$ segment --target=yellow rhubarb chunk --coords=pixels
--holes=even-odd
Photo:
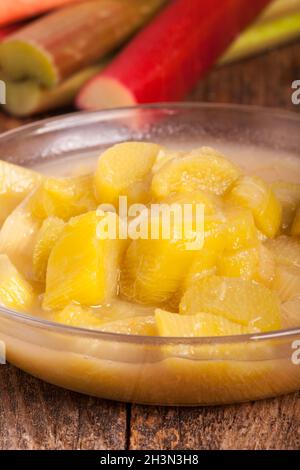
[[[36,280],[40,282],[45,282],[48,262],[49,257],[52,250],[56,242],[62,233],[65,224],[63,220],[56,217],[48,217],[43,223],[37,235],[37,237],[33,252],[33,273]]]
[[[218,261],[217,267],[217,271],[218,275],[228,277],[240,277],[244,279],[253,279],[257,270],[259,262],[258,250],[255,248],[251,248],[245,250],[227,251],[222,255]]]
[[[124,248],[124,241],[107,237],[105,226],[111,223],[118,224],[118,218],[116,214],[108,213],[100,217],[94,212],[90,212],[83,215],[73,218],[64,228],[49,257],[46,280],[46,291],[43,305],[45,309],[50,310],[62,309],[72,302],[77,302],[86,306],[96,306],[108,302],[116,294],[119,275],[119,264]]]
[[[136,218],[140,223],[143,219],[147,226],[146,237],[133,240],[130,244],[123,261],[120,286],[122,295],[128,300],[147,305],[157,305],[169,300],[179,288],[195,255],[203,248],[204,226],[200,223],[199,232],[197,226],[193,226],[196,218],[191,217],[192,225],[192,230],[186,233],[183,229],[182,219],[178,220],[168,205],[158,205],[162,212],[158,212],[158,217],[154,217],[151,210],[144,211],[143,218]],[[158,227],[155,236],[153,236],[153,228]],[[175,208],[182,207],[178,204]],[[166,209],[171,210],[166,213]]]
[[[294,218],[296,210],[300,204],[300,184],[294,183],[289,183],[281,181],[272,183],[272,188],[277,198],[281,204],[282,208],[282,229],[285,231],[290,228]]]
[[[71,303],[62,310],[54,313],[52,319],[56,322],[61,323],[65,325],[82,328],[86,328],[95,329],[99,328],[103,325],[103,321],[101,315],[97,309],[93,309],[90,307],[86,307],[75,303]]]
[[[14,266],[6,255],[0,255],[0,304],[11,309],[24,312],[29,313],[35,302],[35,296],[33,288]]]
[[[157,334],[155,319],[153,315],[135,315],[131,306],[131,317],[129,316],[122,319],[122,307],[117,316],[114,311],[105,313],[105,309],[94,309],[89,307],[85,307],[77,304],[71,304],[63,310],[54,314],[54,321],[70,326],[91,329],[95,329],[110,333],[149,336],[153,336]]]
[[[294,236],[300,236],[300,208],[298,208],[295,215],[291,229],[291,235]]]
[[[273,240],[268,240],[266,243],[267,248],[273,253],[276,261],[278,264],[292,265],[296,266],[300,268],[300,241],[284,235],[283,235]]]
[[[51,216],[60,218],[66,221],[73,217],[96,209],[97,205],[94,195],[93,184],[93,178],[90,174],[85,176],[66,178],[47,178],[37,193],[31,204],[31,212],[36,218],[44,219]]]
[[[129,335],[152,336],[157,336],[157,328],[154,316],[152,315],[150,316],[145,316],[129,318],[104,324],[101,328],[101,331],[109,333],[124,334]]]
[[[280,304],[277,294],[273,292],[264,286],[255,282],[238,278],[232,278],[217,276],[212,276],[199,280],[189,287],[184,295],[180,304],[180,313],[190,315],[196,314],[200,312],[205,312],[221,316],[229,320],[251,328],[255,328],[259,331],[266,331],[279,329],[281,325],[280,318]]]
[[[190,192],[198,190],[206,191],[210,191],[218,195],[222,195],[228,190],[241,174],[241,170],[222,155],[209,148],[203,147],[203,148],[191,151],[183,157],[176,158],[166,162],[154,175],[151,188],[153,197],[159,200],[166,197],[170,194],[176,192]]]
[[[56,322],[71,326],[83,328],[101,329],[105,325],[113,324],[120,320],[131,320],[135,317],[148,317],[152,315],[153,319],[153,308],[146,308],[142,306],[134,306],[130,303],[122,301],[116,298],[107,305],[104,305],[96,308],[83,306],[77,303],[71,303],[62,310],[61,311],[51,312],[50,319]]]
[[[256,244],[258,245],[248,249],[224,252],[222,256],[219,257],[217,264],[217,274],[226,277],[239,277],[243,279],[254,280],[263,284],[268,287],[272,287],[274,281],[276,270],[276,266],[274,258],[271,252],[267,248],[260,244]]]
[[[281,308],[282,318],[282,327],[283,329],[294,328],[299,328],[300,326],[300,298],[296,298],[288,301],[282,304]]]
[[[282,302],[292,299],[296,297],[300,297],[300,268],[296,266],[290,265],[278,265],[276,270],[276,274],[274,284],[274,288],[277,292]]]
[[[18,166],[2,161],[0,161],[0,227],[10,214],[25,198],[33,189],[39,185],[42,179],[42,176],[31,170]]]
[[[202,337],[225,336],[237,335],[255,333],[255,329],[243,326],[237,323],[231,321],[223,317],[206,313],[200,313],[193,315],[182,315],[165,311],[160,309],[156,309],[155,314],[155,318],[159,336],[168,337]]]
[[[197,256],[189,268],[188,273],[185,279],[184,283],[185,289],[194,282],[194,281],[210,275],[216,273],[216,268],[218,257],[218,252],[214,250],[210,250],[204,248]]]
[[[151,179],[151,170],[160,150],[160,146],[151,143],[137,142],[126,142],[114,146],[105,151],[100,157],[95,177],[95,187],[98,203],[111,204],[118,207],[118,200],[120,196],[127,196],[129,204],[141,202],[146,202],[149,197],[148,192]]]
[[[203,212],[206,216],[210,216],[214,215],[220,211],[222,207],[222,203],[221,198],[207,191],[196,190],[196,191],[188,193],[175,193],[158,202],[162,204],[167,204],[192,205],[194,208],[196,204],[197,205],[202,206]]]
[[[258,234],[257,230],[252,213],[250,210],[239,207],[232,207],[230,206],[225,208],[226,225],[227,229],[226,238],[226,244],[225,248],[228,250],[234,250],[243,249],[251,247],[257,243],[258,239]]]
[[[232,203],[246,208],[252,211],[257,228],[265,235],[270,238],[273,238],[277,235],[281,225],[282,215],[282,210],[281,205],[271,187],[260,178],[253,176],[242,176],[236,183],[227,197],[226,200]]]
[[[26,278],[33,278],[33,252],[37,235],[41,225],[41,221],[33,217],[30,208],[31,201],[35,194],[35,191],[32,192],[25,199],[8,217],[5,221],[0,231],[0,253],[7,254],[12,262],[21,273],[25,275]]]

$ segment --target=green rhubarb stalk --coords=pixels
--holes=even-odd
[[[275,0],[269,5],[261,15],[258,20],[258,22],[268,21],[272,20],[276,18],[285,16],[295,12],[300,12],[300,0]]]
[[[66,106],[72,104],[77,94],[83,85],[93,76],[101,71],[105,64],[91,66],[82,70],[55,87],[50,89],[46,89],[33,80],[15,81],[8,80],[5,76],[0,74],[0,78],[6,83],[6,104],[3,106],[6,111],[17,117],[25,117],[30,116]]]
[[[253,55],[262,51],[285,43],[299,36],[300,36],[300,12],[298,13],[294,13],[281,18],[281,17],[269,22],[265,22],[256,24],[247,29],[233,44],[221,59],[218,64],[229,63]]]
[[[81,69],[95,63],[119,46],[156,13],[167,0],[90,0],[60,9],[34,21],[10,36],[0,44],[0,67],[6,76],[11,80],[33,80],[46,87],[53,87],[65,80]]]

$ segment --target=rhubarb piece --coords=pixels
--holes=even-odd
[[[33,306],[35,301],[34,291],[33,288],[19,272],[11,262],[7,255],[2,254],[0,257],[0,304],[11,309],[24,312],[31,313],[30,310]]]
[[[300,184],[294,183],[289,183],[280,181],[272,184],[272,188],[277,198],[281,204],[282,208],[282,229],[285,231],[289,231],[295,215],[297,209],[300,204]]]
[[[256,245],[258,240],[258,235],[253,216],[250,210],[245,208],[239,207],[229,207],[231,206],[225,208],[226,226],[227,227],[225,245],[225,249],[230,250],[235,250],[246,249],[252,247]]]
[[[93,185],[93,178],[90,174],[85,176],[64,178],[56,178],[50,177],[45,180],[30,201],[30,209],[33,216],[39,219],[44,219],[51,216],[57,217],[67,221],[72,217],[79,215],[97,208],[97,204],[94,196]]]
[[[149,197],[148,193],[150,184],[151,169],[161,148],[155,144],[139,142],[128,142],[115,145],[107,150],[100,156],[95,178],[95,186],[98,203],[114,204],[116,208],[120,196],[127,196],[129,204],[140,202],[146,202]]]
[[[32,80],[15,81],[9,80],[2,74],[1,79],[6,83],[6,104],[3,106],[6,111],[17,117],[25,117],[38,114],[55,109],[67,106],[72,104],[80,88],[98,71],[104,66],[102,65],[95,65],[82,70],[78,72],[53,88],[48,89],[39,85],[36,81]]]
[[[300,242],[298,239],[294,239],[290,237],[285,236],[281,236],[273,240],[269,240],[265,245],[271,250],[275,257],[276,263],[283,264],[289,266],[295,266],[300,268]]]
[[[77,304],[70,304],[65,309],[60,312],[55,312],[53,318],[56,322],[75,327],[94,329],[97,329],[106,332],[121,334],[127,334],[149,336],[153,336],[157,334],[155,320],[153,315],[133,316],[133,306],[130,307],[131,313],[131,317],[127,318],[122,316],[122,308],[114,315],[106,314],[102,311],[106,308],[97,309],[81,306]],[[118,302],[119,305],[123,303]]]
[[[296,212],[295,216],[291,229],[291,235],[294,236],[300,236],[300,208],[298,208]]]
[[[237,180],[241,173],[240,169],[235,165],[212,149],[204,147],[200,149],[191,151],[182,158],[172,159],[166,163],[154,174],[151,188],[153,196],[157,199],[161,199],[168,196],[170,193],[179,192],[192,192],[196,190],[210,191],[218,195],[223,195],[233,184]]]
[[[5,221],[0,231],[0,253],[8,255],[11,261],[21,273],[27,278],[33,279],[33,266],[32,259],[36,238],[41,225],[41,221],[35,218],[32,214],[30,207],[31,200],[35,193],[33,192],[28,195],[25,199],[8,217]]]
[[[215,62],[220,55],[225,51],[232,41],[248,24],[252,22],[265,6],[269,4],[270,0],[225,0],[221,2],[217,0],[174,0],[152,23],[136,36],[132,41],[105,70],[89,82],[79,94],[77,102],[79,108],[84,109],[108,108],[118,105],[129,105],[143,103],[174,101],[182,100],[203,75]]]
[[[77,303],[71,303],[62,310],[50,314],[51,319],[57,322],[72,326],[84,328],[96,328],[100,329],[105,325],[114,324],[120,320],[132,320],[137,317],[140,318],[145,317],[146,319],[152,314],[153,319],[153,309],[148,307],[138,306],[118,299],[114,299],[107,305],[103,305],[99,308],[89,307],[84,306]]]
[[[14,32],[18,29],[19,29],[19,26],[15,25],[11,25],[13,26],[9,26],[2,28],[0,28],[0,41]]]
[[[222,203],[220,198],[214,194],[209,191],[196,190],[191,192],[174,193],[164,199],[160,200],[160,203],[167,204],[189,204],[194,205],[198,204],[202,206],[205,216],[215,216],[222,207]]]
[[[230,277],[239,277],[243,279],[254,280],[263,284],[268,287],[272,287],[275,276],[276,268],[274,259],[270,251],[264,246],[259,244],[258,246],[246,249],[233,251],[228,251],[222,254],[219,259],[217,265],[217,274],[221,276]]]
[[[0,65],[5,75],[12,80],[32,79],[42,85],[49,87],[56,85],[80,70],[94,63],[119,46],[137,29],[145,23],[163,4],[165,0],[89,0],[56,11],[31,23],[15,33],[2,43],[0,49]]]
[[[66,225],[51,253],[48,263],[46,282],[46,290],[43,305],[46,310],[56,310],[64,308],[72,302],[77,302],[86,306],[95,306],[107,303],[117,294],[117,285],[119,274],[119,268],[120,258],[124,249],[124,241],[102,237],[102,228],[105,224],[104,217],[115,217],[116,225],[118,220],[117,215],[111,213],[103,217],[98,217],[95,212],[90,212],[74,218]]]
[[[199,313],[195,315],[180,315],[175,313],[171,313],[160,309],[156,309],[155,314],[155,318],[159,335],[165,337],[201,337],[224,336],[247,334],[258,332],[253,328],[247,327],[231,321],[223,317],[206,313]]]
[[[12,1],[4,0],[0,0],[0,25],[4,25],[8,24],[34,16],[55,8],[61,7],[70,3],[74,3],[81,0],[17,0]]]
[[[82,306],[75,303],[71,303],[65,307],[62,311],[55,312],[53,316],[53,320],[59,323],[65,324],[65,325],[83,328],[90,328],[95,329],[99,328],[103,325],[103,321],[101,317],[101,313],[100,310],[89,307]]]
[[[4,161],[0,161],[0,227],[9,215],[35,187],[39,185],[42,180],[42,176],[35,172],[29,169],[8,163]]]
[[[274,288],[277,292],[282,302],[284,302],[297,297],[300,297],[300,268],[296,266],[279,265],[276,271],[276,275],[274,284]]]
[[[33,253],[33,271],[35,279],[40,282],[45,282],[48,262],[49,257],[52,250],[56,242],[59,238],[63,231],[64,227],[64,221],[56,217],[48,217],[43,223],[42,227],[38,233]]]
[[[296,299],[290,300],[281,305],[282,319],[282,325],[283,329],[295,328],[299,328],[300,326],[300,298]]]
[[[283,17],[276,18],[268,22],[263,22],[253,25],[242,34],[222,57],[219,63],[222,64],[226,64],[247,57],[288,42],[300,36],[300,12],[296,12]]]
[[[203,249],[196,258],[189,269],[188,274],[184,282],[185,289],[195,281],[211,275],[215,274],[218,257],[218,254],[216,250]]]
[[[121,294],[128,300],[147,305],[160,305],[170,299],[179,289],[193,260],[202,248],[201,238],[204,234],[201,226],[198,231],[196,225],[192,231],[183,232],[182,219],[178,220],[176,216],[170,216],[170,206],[164,204],[158,206],[160,210],[158,217],[153,216],[150,209],[145,211],[133,221],[133,225],[137,220],[142,228],[145,222],[146,228],[144,235],[132,241],[128,248],[122,265],[120,285]],[[197,211],[193,209],[192,221],[196,221]],[[183,212],[183,203],[175,205]],[[162,234],[167,225],[165,236]],[[136,231],[141,232],[141,228]],[[153,228],[157,228],[154,233]],[[164,208],[168,209],[167,213]]]
[[[300,0],[274,0],[263,12],[258,19],[259,24],[261,22],[270,21],[277,18],[281,17],[285,17],[287,15],[300,11]]]
[[[155,319],[153,315],[149,316],[136,317],[117,321],[110,323],[105,324],[101,327],[101,331],[111,333],[131,335],[150,336],[157,336],[157,329]]]
[[[195,282],[190,286],[184,295],[180,304],[180,314],[193,315],[201,312],[205,312],[223,317],[229,320],[251,328],[255,328],[259,331],[266,331],[279,329],[281,325],[280,318],[280,303],[277,295],[266,287],[252,281],[238,278],[231,278],[216,276],[212,276]]]
[[[269,185],[259,178],[254,176],[242,176],[232,189],[226,200],[234,204],[247,208],[252,211],[258,229],[265,235],[270,238],[273,238],[277,235],[281,225],[282,217],[282,209],[281,205],[272,189]]]

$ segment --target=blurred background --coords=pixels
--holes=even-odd
[[[72,111],[98,109],[147,103],[185,100],[194,101],[228,102],[289,108],[299,112],[296,96],[300,78],[300,0],[178,0],[33,0],[0,0],[0,67],[1,93],[0,132],[36,119]]]

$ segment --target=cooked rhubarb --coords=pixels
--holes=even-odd
[[[97,230],[100,219],[95,212],[87,212],[86,214],[73,218],[64,228],[50,255],[47,269],[46,288],[44,303],[44,308],[54,310],[66,307],[71,302],[76,302],[86,305],[95,306],[109,302],[116,293],[119,274],[120,259],[125,246],[121,240],[108,240],[99,238]]]
[[[37,281],[41,282],[45,282],[48,262],[51,252],[56,242],[59,238],[63,231],[65,224],[63,220],[56,217],[50,217],[45,220],[41,228],[37,235],[34,248],[33,255],[33,265],[34,277]]]
[[[109,149],[103,154],[99,160],[95,178],[95,188],[97,199],[99,203],[114,204],[118,204],[118,200],[120,196],[127,196],[129,203],[140,202],[144,202],[149,200],[149,191],[151,171],[159,152],[160,148],[158,145],[154,144],[138,142],[130,142],[117,145]]]
[[[0,161],[0,226],[4,222],[7,217],[30,192],[41,183],[42,179],[41,175],[33,171],[2,161]]]
[[[191,285],[187,290],[182,299],[180,305],[180,313],[184,315],[193,315],[199,312],[206,312],[214,315],[218,315],[234,322],[257,329],[257,331],[266,331],[281,328],[280,311],[280,305],[279,300],[276,294],[262,285],[254,282],[236,277],[232,277],[210,276],[199,280]]]
[[[169,337],[194,337],[217,336],[225,336],[255,333],[255,328],[246,327],[234,322],[232,322],[224,317],[206,313],[200,313],[193,315],[181,315],[157,309],[155,313],[155,317],[157,324],[158,332],[160,336]]]
[[[129,335],[176,337],[198,337],[256,334],[300,325],[297,311],[300,294],[299,184],[284,182],[267,183],[262,177],[247,174],[247,164],[242,169],[229,158],[208,147],[193,150],[169,149],[155,143],[133,141],[120,143],[102,151],[97,160],[91,160],[90,167],[83,159],[80,174],[71,161],[70,170],[64,170],[65,177],[42,175],[35,171],[0,162],[2,191],[2,227],[0,231],[0,304],[18,311],[35,314],[69,326]],[[128,213],[118,202],[126,200]],[[185,219],[184,213],[186,207],[192,210]],[[240,345],[236,345],[235,354],[242,351]]]
[[[295,215],[291,229],[291,235],[296,236],[300,236],[300,208],[298,208]]]
[[[263,233],[270,238],[274,238],[278,234],[282,218],[282,207],[271,187],[258,177],[254,177],[244,176],[239,179],[228,196],[228,201],[233,204],[237,204],[251,210],[258,228]]]

